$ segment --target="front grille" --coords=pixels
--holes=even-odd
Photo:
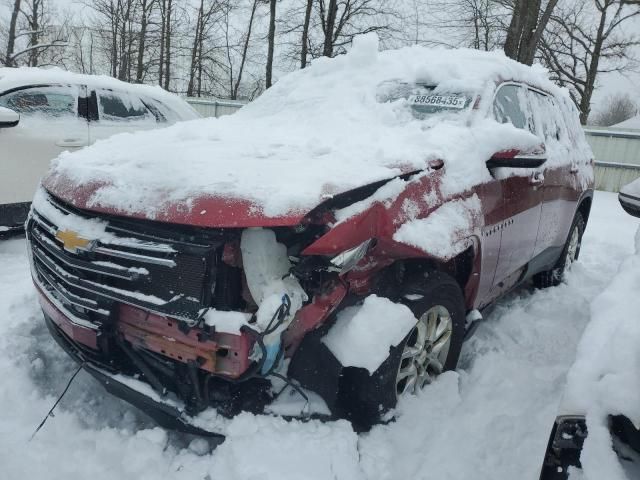
[[[115,303],[125,303],[179,319],[196,320],[203,308],[210,304],[223,242],[223,232],[197,230],[145,221],[130,221],[115,217],[84,212],[63,203],[51,196],[46,196],[47,208],[38,208],[37,202],[31,215],[28,230],[34,273],[38,284],[77,318],[100,324],[112,318]],[[105,227],[105,233],[97,239],[90,238],[91,244],[75,249],[65,249],[62,241],[55,234],[64,229],[55,223],[64,217],[64,225],[99,220]],[[89,235],[79,232],[83,238]]]

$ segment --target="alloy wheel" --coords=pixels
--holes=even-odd
[[[396,395],[400,396],[417,392],[427,384],[431,383],[444,369],[450,347],[453,325],[451,314],[444,306],[437,305],[428,309],[419,319],[404,346],[396,380]]]
[[[576,261],[579,248],[580,244],[580,237],[579,230],[576,225],[572,231],[567,250],[565,261],[565,268],[569,268],[571,264]]]

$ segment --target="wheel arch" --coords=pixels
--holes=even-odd
[[[592,205],[593,197],[593,191],[588,191],[590,192],[585,193],[579,202],[576,212],[581,214],[586,225],[589,217]]]
[[[446,273],[455,279],[463,293],[465,300],[465,306],[467,310],[471,309],[477,292],[481,259],[480,243],[474,236],[470,245],[464,250],[448,260],[440,259],[430,256],[406,258],[398,260],[386,268],[381,274],[382,281],[377,282],[384,294],[391,295],[390,289],[395,290],[395,295],[399,294],[403,286],[407,285],[413,279],[429,271],[437,270]]]

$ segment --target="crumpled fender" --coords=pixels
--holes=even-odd
[[[396,234],[408,223],[427,219],[451,202],[461,201],[476,196],[470,191],[459,195],[446,197],[441,191],[440,182],[444,169],[422,172],[405,181],[405,188],[394,198],[376,200],[366,199],[359,203],[363,206],[362,211],[338,222],[328,232],[306,248],[302,253],[306,255],[336,255],[374,237],[377,243],[372,254],[376,256],[390,259],[411,258],[431,258],[441,261],[447,261],[457,254],[474,244],[480,244],[472,238],[477,236],[483,222],[482,216],[473,212],[468,228],[456,228],[453,224],[451,230],[438,232],[454,247],[443,252],[434,241],[432,249],[427,241],[420,245],[400,241]]]

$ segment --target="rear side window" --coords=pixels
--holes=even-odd
[[[35,116],[40,115],[50,117],[54,117],[77,116],[77,93],[75,88],[70,86],[52,86],[50,87],[32,87],[19,90],[8,93],[0,97],[0,106],[12,109],[22,115],[31,116]]]
[[[501,123],[510,123],[516,127],[522,129],[531,129],[530,119],[527,113],[529,109],[528,108],[525,89],[518,85],[507,84],[500,87],[496,94],[493,107],[495,119]]]
[[[560,107],[554,98],[548,95],[532,90],[528,92],[536,126],[536,132],[540,138],[544,139],[547,143],[554,141],[566,141],[568,138],[567,128]]]
[[[155,121],[155,117],[153,114],[137,96],[124,92],[109,90],[97,90],[97,98],[100,121],[132,122],[130,121]]]
[[[574,103],[567,99],[560,99],[561,113],[567,127],[567,133],[569,138],[575,145],[585,141],[584,134],[580,120],[578,111]]]
[[[150,98],[144,97],[142,100],[144,104],[152,113],[155,117],[157,121],[162,123],[167,122],[167,111],[171,112],[163,105],[155,100]]]

